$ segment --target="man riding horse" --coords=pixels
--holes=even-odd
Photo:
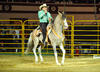
[[[52,21],[52,17],[50,13],[51,12],[47,12],[49,11],[47,10],[49,6],[48,6],[45,4],[44,4],[39,7],[40,11],[38,11],[38,17],[40,21],[40,27],[42,31],[43,36],[43,40],[42,41],[44,44],[45,45],[46,41],[45,43],[46,34],[47,30],[46,29],[47,25]]]
[[[66,14],[63,12],[58,12],[58,13],[54,21],[54,23],[50,23],[51,27],[51,31],[49,30],[51,32],[47,32],[48,37],[50,41],[51,46],[52,45],[54,52],[56,63],[58,65],[62,65],[64,64],[66,49],[65,51],[63,43],[65,36],[63,34],[63,29],[67,29],[68,28],[68,24],[66,20]],[[38,27],[30,33],[30,36],[27,44],[27,48],[25,52],[25,54],[29,54],[27,53],[31,50],[33,50],[33,51],[35,58],[35,63],[38,63],[38,56],[36,52],[37,47],[38,49],[40,60],[42,62],[43,62],[43,58],[41,52],[42,47],[43,49],[43,45],[38,43],[41,42],[39,43],[44,42],[45,44],[46,32],[46,28],[49,22],[51,22],[52,18],[50,14],[47,10],[48,6],[45,4],[44,4],[40,6],[40,12],[39,10],[38,14],[40,21],[40,27],[42,30],[42,32],[43,34],[40,33],[40,35],[38,35],[39,32],[37,31],[41,31],[39,29],[39,27]],[[61,63],[59,63],[58,58],[56,47],[57,46],[59,46],[62,52],[62,59]]]

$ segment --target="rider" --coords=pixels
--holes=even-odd
[[[43,36],[43,40],[42,40],[45,45],[46,32],[46,29],[47,25],[51,22],[52,18],[51,14],[49,14],[51,13],[47,11],[49,10],[47,10],[49,6],[45,5],[47,4],[43,4],[39,7],[40,11],[38,11],[38,17],[40,21],[40,27],[42,31]]]

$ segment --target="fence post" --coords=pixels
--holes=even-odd
[[[71,56],[73,59],[74,55],[74,16],[72,16],[72,25],[71,29],[72,27],[71,32]]]
[[[24,39],[25,41],[24,36],[24,22],[22,22],[22,54],[24,57]]]
[[[100,47],[99,43],[100,45],[99,40],[100,39],[99,36],[100,36],[99,32],[100,28],[99,30],[99,25],[98,20],[96,20],[97,26],[97,55],[99,55],[100,50],[99,45]]]

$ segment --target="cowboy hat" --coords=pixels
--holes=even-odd
[[[46,5],[48,4],[43,4],[39,7],[40,11],[43,7],[48,7],[46,8],[50,7]]]

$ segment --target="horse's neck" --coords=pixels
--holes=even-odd
[[[54,28],[57,33],[62,33],[62,29],[61,20],[59,16],[60,15],[58,15],[55,20],[54,23],[55,28],[54,26]]]

